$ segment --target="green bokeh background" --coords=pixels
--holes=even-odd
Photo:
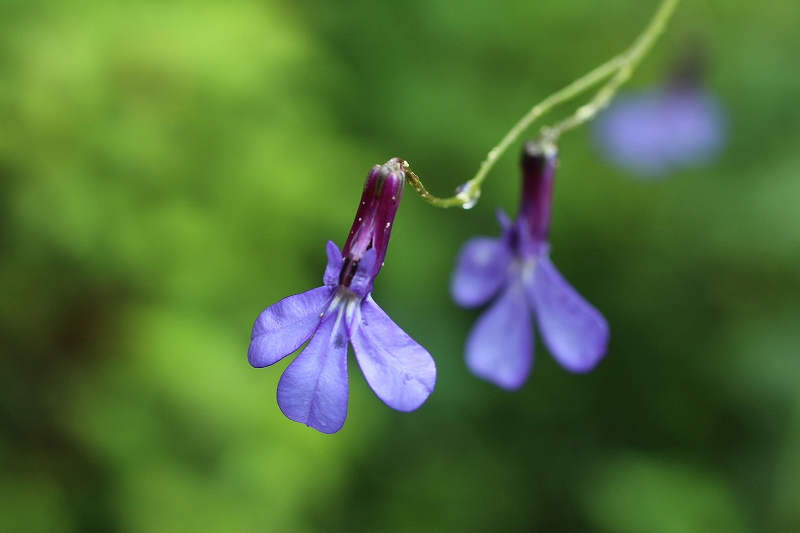
[[[479,204],[472,211],[434,209],[407,189],[374,299],[433,355],[440,373],[435,392],[418,412],[406,415],[387,408],[371,393],[351,355],[349,416],[343,431],[329,437],[283,418],[274,400],[277,382],[288,361],[256,371],[245,360],[250,328],[263,307],[321,284],[327,239],[344,244],[368,169],[394,156],[406,158],[433,194],[446,195],[473,175],[485,154],[532,104],[627,47],[655,10],[655,0],[466,1],[416,0],[175,1],[1,0],[0,5],[0,532],[119,532],[510,531],[631,533],[790,532],[800,531],[800,51],[800,3],[796,0],[684,0],[665,36],[631,81],[634,88],[658,85],[687,41],[704,43],[710,59],[706,82],[730,111],[729,147],[713,166],[682,172],[665,181],[643,182],[602,162],[585,128],[563,137],[552,234],[553,259],[568,279],[606,315],[613,332],[608,356],[592,374],[571,375],[556,365],[539,344],[534,374],[520,392],[506,393],[469,375],[462,362],[463,341],[478,312],[458,309],[448,297],[448,279],[458,247],[472,234],[496,235],[495,206],[515,212],[518,192],[517,147],[492,171]]]

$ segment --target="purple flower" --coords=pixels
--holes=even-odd
[[[503,211],[497,212],[502,231],[501,238],[476,237],[465,243],[460,252],[451,283],[451,293],[457,304],[468,308],[477,307],[496,297],[488,310],[481,315],[468,336],[466,347],[466,365],[476,375],[508,390],[519,389],[527,379],[533,367],[534,341],[532,322],[536,322],[546,347],[561,366],[572,372],[586,372],[592,369],[606,353],[610,330],[604,317],[569,285],[550,260],[548,236],[550,226],[553,183],[557,159],[557,148],[549,143],[527,142],[522,157],[523,185],[520,214],[513,223]]]
[[[682,168],[701,165],[711,162],[719,153],[725,144],[727,130],[725,116],[721,104],[708,92],[693,84],[677,84],[664,88],[619,96],[606,111],[598,117],[593,130],[595,140],[601,154],[613,163],[644,176],[657,177]]]
[[[336,433],[343,425],[347,416],[348,393],[347,355],[348,340],[353,346],[356,358],[369,385],[378,397],[389,406],[400,411],[416,410],[433,391],[436,378],[435,364],[428,352],[400,329],[372,299],[373,282],[383,264],[392,225],[403,191],[407,163],[395,157],[382,166],[376,165],[368,176],[354,223],[342,253],[332,241],[327,244],[328,262],[321,287],[283,299],[262,312],[255,323],[247,358],[253,367],[270,366],[295,351],[310,338],[308,345],[284,372],[278,384],[277,399],[282,412],[290,419],[307,425],[323,433]]]

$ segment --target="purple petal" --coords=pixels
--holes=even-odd
[[[251,341],[248,351],[248,360],[253,367],[262,367],[271,365],[298,349],[313,334],[320,322],[321,316],[329,302],[334,291],[331,287],[324,286],[296,295],[285,298],[269,307],[258,316],[252,331]]]
[[[499,225],[504,233],[511,231],[513,224],[513,222],[506,212],[501,208],[497,208],[495,214]]]
[[[506,244],[500,239],[479,237],[468,240],[463,246],[456,263],[456,267],[451,282],[451,293],[454,300],[460,306],[469,308],[479,306],[485,303],[494,296],[506,280],[508,268],[511,261],[511,254]]]
[[[342,254],[337,245],[332,241],[328,241],[326,247],[326,251],[328,258],[328,263],[325,271],[323,280],[325,285],[331,287],[338,286],[340,274],[343,263]]]
[[[605,112],[599,116],[594,126],[596,142],[602,154],[612,162],[647,177],[656,177],[678,168],[701,165],[714,159],[724,146],[727,133],[725,114],[721,105],[712,94],[698,88],[684,90],[655,90],[620,95]]]
[[[347,338],[341,308],[326,315],[309,344],[284,372],[278,384],[277,401],[284,415],[290,419],[307,425],[323,433],[335,433],[343,426],[347,414],[348,392],[347,359]]]
[[[366,297],[372,290],[374,266],[377,258],[377,251],[373,248],[366,252],[360,261],[350,284],[350,290],[362,298]]]
[[[412,339],[392,321],[390,317],[368,296],[361,304],[351,328],[350,336],[358,362],[368,383],[377,396],[390,407],[400,411],[414,411],[426,400],[433,390],[436,378],[436,369],[433,359],[426,350]]]
[[[542,256],[539,260],[528,294],[536,312],[537,322],[545,344],[553,356],[564,368],[573,372],[586,372],[594,368],[606,352],[609,338],[609,327],[602,314],[584,299],[561,275],[547,256]]]
[[[533,333],[530,312],[521,283],[515,280],[478,320],[469,335],[466,348],[466,362],[469,369],[476,375],[507,390],[515,390],[522,386],[530,374],[533,363]]]

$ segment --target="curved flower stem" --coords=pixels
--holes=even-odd
[[[457,188],[455,196],[447,198],[438,198],[430,194],[423,185],[420,179],[414,172],[407,168],[406,171],[406,180],[417,192],[423,199],[434,206],[443,208],[456,207],[462,207],[467,210],[476,204],[480,194],[480,187],[474,190],[469,190],[464,186]]]
[[[597,113],[607,107],[619,88],[630,78],[634,70],[651,49],[658,37],[662,34],[671,15],[680,0],[665,0],[660,7],[647,30],[637,39],[630,49],[623,54],[623,65],[618,71],[595,95],[590,102],[578,108],[573,115],[565,119],[546,131],[546,135],[554,141],[564,132],[579,126],[593,119]]]
[[[542,133],[554,142],[561,134],[590,120],[611,101],[620,86],[628,80],[637,66],[650,50],[657,39],[663,32],[677,5],[680,0],[663,0],[657,11],[646,28],[629,49],[596,68],[567,86],[552,94],[536,105],[505,135],[498,145],[491,150],[473,178],[459,187],[455,196],[442,199],[429,194],[413,171],[408,173],[408,181],[425,201],[435,206],[444,208],[458,206],[467,209],[475,205],[480,195],[481,185],[496,162],[504,153],[534,121],[553,108],[577,96],[606,79],[612,77],[595,95],[590,102],[578,108],[574,114],[551,128],[544,128]]]

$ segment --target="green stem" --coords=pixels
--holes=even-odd
[[[625,54],[623,65],[616,74],[598,91],[590,102],[576,110],[574,114],[554,126],[547,131],[547,135],[554,141],[564,132],[579,126],[591,120],[610,103],[620,86],[624,84],[631,76],[634,70],[651,49],[657,39],[664,31],[667,23],[674,11],[679,0],[665,0],[651,22],[648,28]]]
[[[503,138],[489,153],[474,177],[459,188],[457,194],[453,197],[441,199],[429,194],[417,176],[410,171],[408,181],[424,200],[435,206],[444,208],[457,206],[470,209],[480,197],[481,185],[496,162],[532,123],[553,108],[577,96],[606,79],[612,77],[595,95],[590,102],[578,108],[574,114],[551,128],[544,128],[544,134],[554,141],[565,131],[576,127],[590,120],[611,101],[620,86],[628,80],[636,67],[650,50],[657,39],[663,32],[677,5],[680,0],[663,0],[648,26],[627,51],[616,56],[560,90],[550,95],[531,109]]]

